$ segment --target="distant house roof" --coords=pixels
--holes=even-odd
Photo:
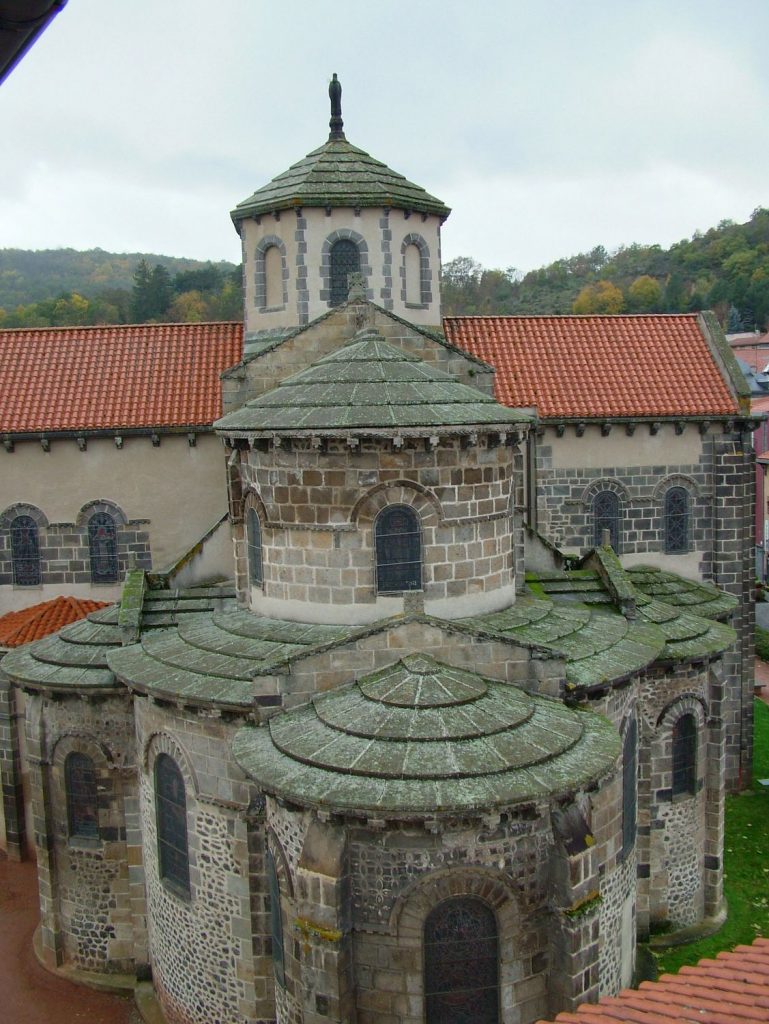
[[[542,418],[574,418],[735,415],[740,405],[726,382],[705,337],[698,314],[679,315],[446,317],[443,324],[447,340],[495,367],[496,398],[502,403],[514,407],[535,407]],[[732,358],[724,343],[727,360]]]
[[[59,431],[208,426],[221,414],[219,373],[241,360],[244,328],[240,322],[121,325],[110,326],[0,330],[0,433],[55,432]]]
[[[555,1017],[556,1024],[617,1024],[624,1021],[642,1024],[745,1024],[769,1021],[769,939],[759,938],[751,945],[740,945],[731,951],[719,953],[715,959],[703,959],[695,966],[684,967],[676,974],[664,974],[657,982],[643,982],[637,990],[625,989],[615,997],[604,997],[596,1004],[583,1003],[575,1012],[562,1012]]]
[[[0,648],[14,648],[50,635],[67,625],[84,618],[93,611],[106,607],[108,603],[63,596],[48,601],[36,604],[20,611],[11,612],[0,617]]]
[[[749,335],[739,335],[728,338],[729,343],[736,357],[747,364],[754,373],[762,373],[769,363],[769,334],[753,334]]]

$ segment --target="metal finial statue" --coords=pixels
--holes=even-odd
[[[341,109],[341,102],[342,88],[335,72],[329,85],[329,96],[331,104],[331,117],[329,122],[330,132],[329,139],[344,139],[343,124]]]

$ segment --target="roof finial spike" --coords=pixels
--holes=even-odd
[[[335,72],[329,85],[329,96],[331,104],[331,117],[329,123],[330,131],[329,140],[340,139],[344,140],[345,136],[343,130],[343,122],[341,110],[341,102],[342,88]]]

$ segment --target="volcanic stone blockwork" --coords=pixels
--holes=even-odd
[[[233,518],[242,519],[251,510],[259,519],[264,570],[256,585],[248,579],[243,555],[237,577],[244,602],[263,613],[330,622],[369,622],[402,608],[403,596],[388,597],[374,573],[374,525],[377,515],[387,506],[411,507],[416,515],[423,554],[419,584],[427,608],[437,614],[455,615],[501,607],[513,598],[516,575],[515,558],[523,553],[520,527],[511,514],[520,441],[532,422],[526,414],[500,406],[489,396],[385,340],[374,327],[356,333],[351,341],[217,421],[217,429],[236,452],[231,464],[240,501],[232,507]]]

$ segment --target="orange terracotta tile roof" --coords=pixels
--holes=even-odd
[[[90,613],[105,606],[109,603],[61,596],[51,600],[34,605],[20,611],[7,613],[0,618],[0,647],[13,648],[42,638],[56,632],[65,626],[86,617]]]
[[[559,1024],[614,1024],[625,1021],[635,1024],[746,1024],[769,1021],[769,939],[759,938],[751,945],[740,945],[731,951],[719,953],[715,959],[703,959],[695,966],[684,967],[676,974],[663,974],[657,982],[643,982],[637,990],[625,989],[615,997],[604,997],[596,1004],[581,1004],[575,1012],[562,1012],[554,1019]]]
[[[536,407],[541,418],[569,418],[734,415],[739,408],[720,372],[694,314],[679,315],[446,317],[443,324],[447,340],[496,368],[496,397],[502,404],[514,407]]]
[[[244,325],[233,322],[214,323],[121,325],[86,327],[0,330],[0,433],[210,425],[221,413],[219,373],[241,360]]]

